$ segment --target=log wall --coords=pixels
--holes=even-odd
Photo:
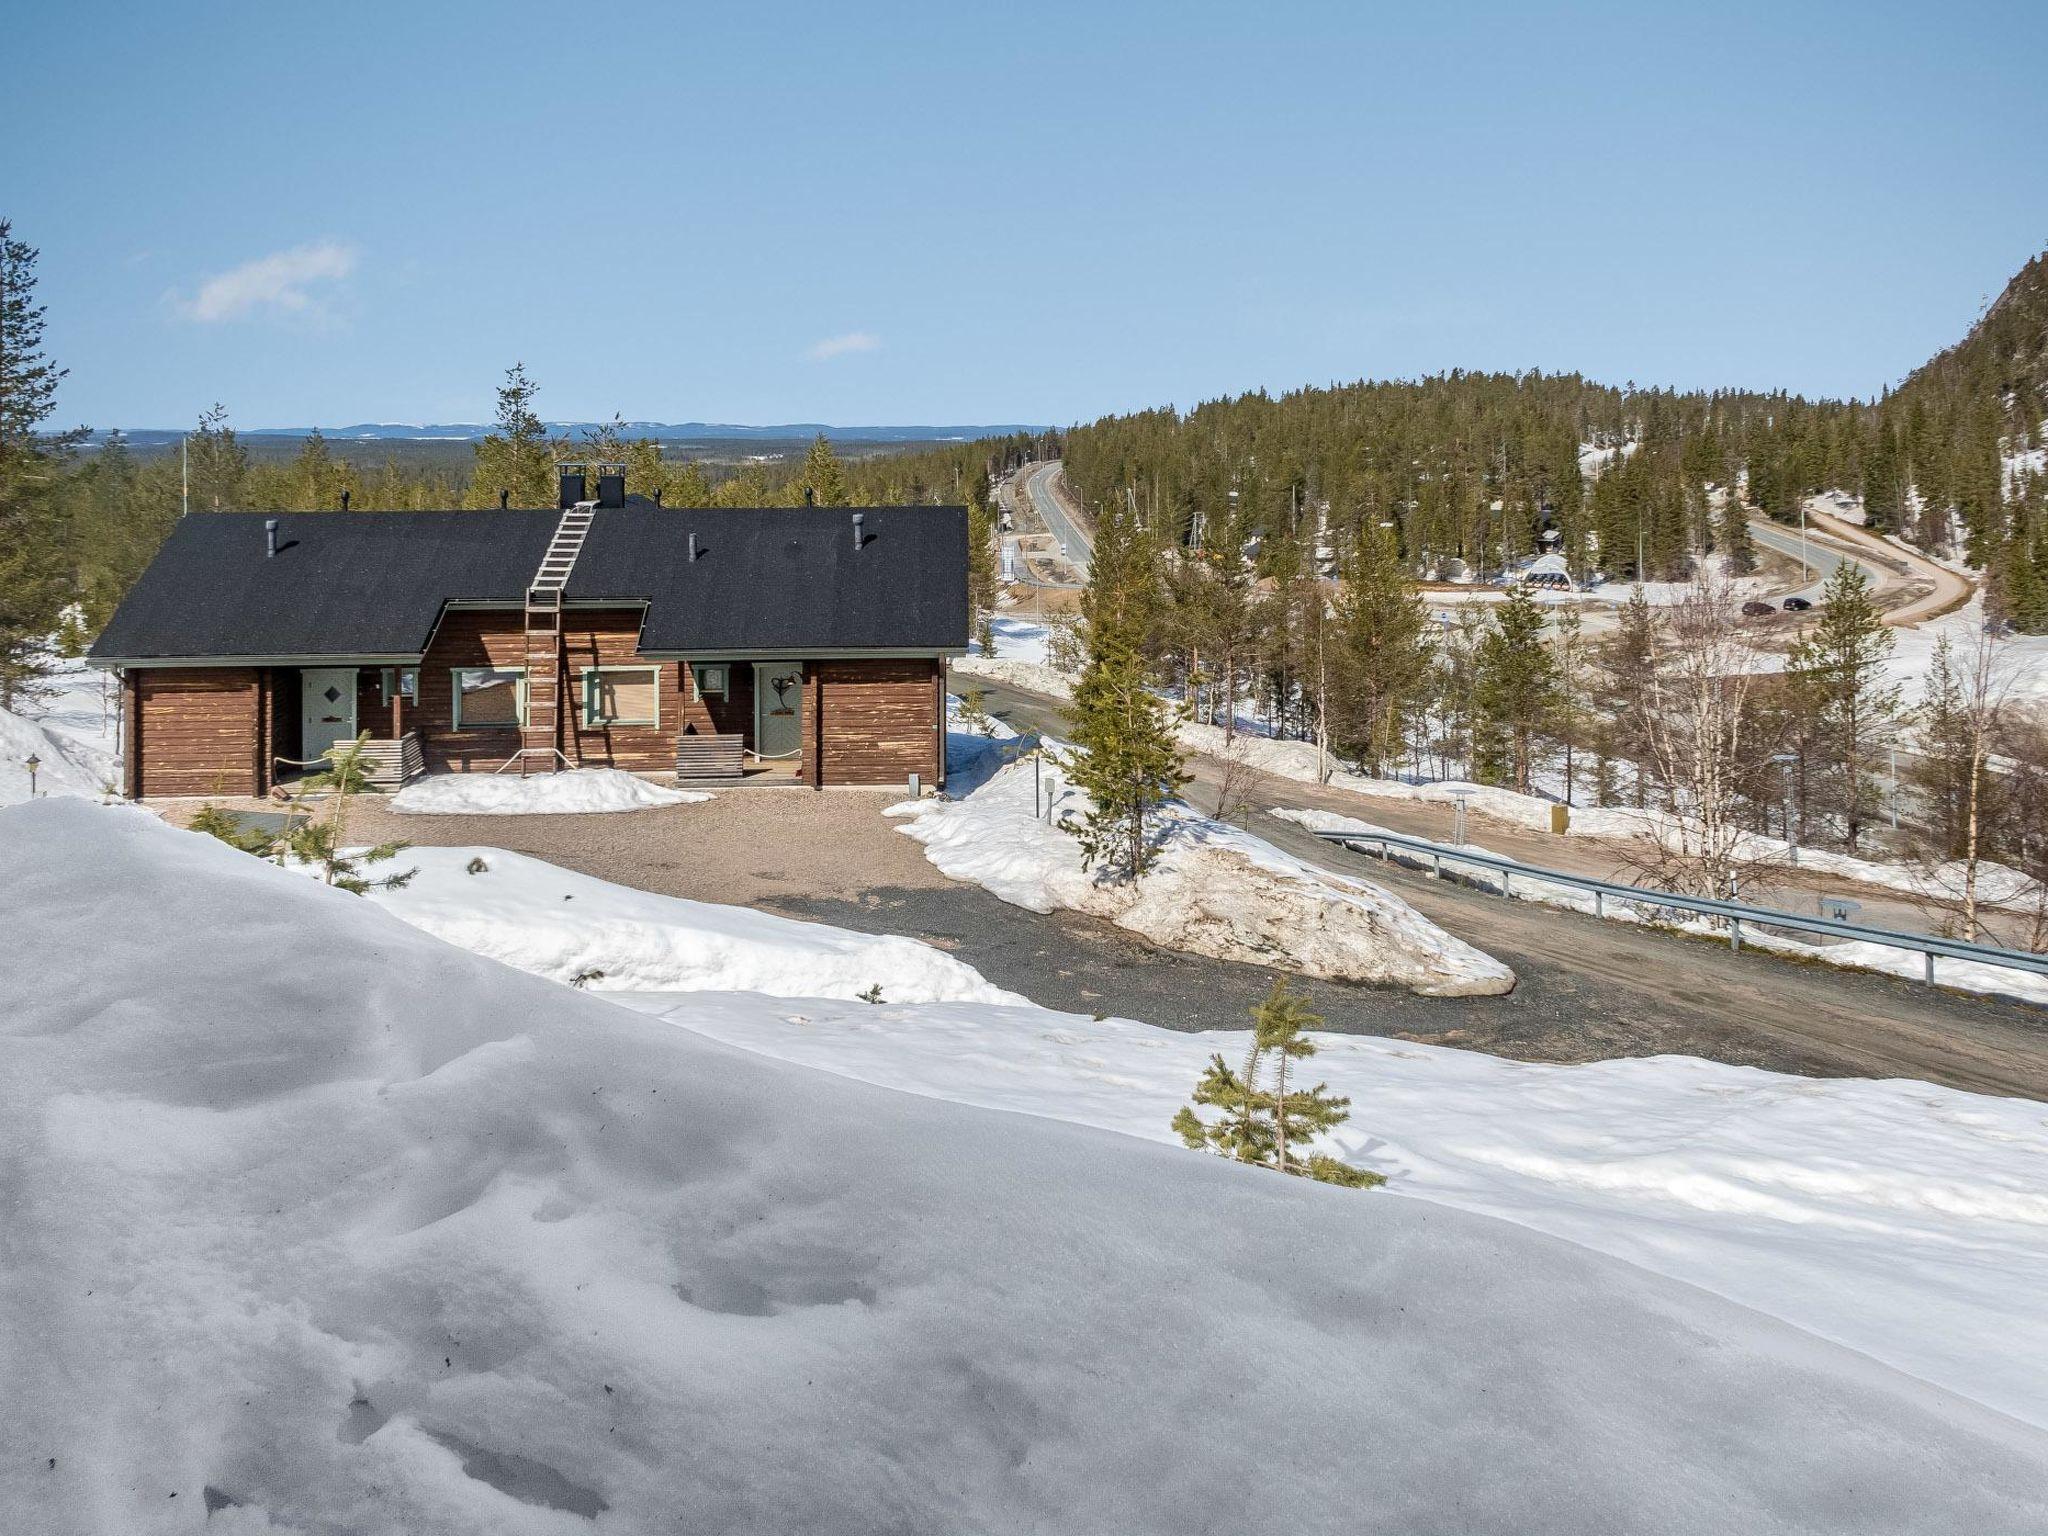
[[[134,796],[253,796],[267,788],[263,760],[271,705],[257,668],[149,668],[129,672],[129,793]]]
[[[807,697],[816,699],[817,712],[806,738],[818,757],[819,775],[810,781],[823,785],[897,785],[914,772],[928,785],[940,785],[943,773],[943,666],[932,659],[854,659],[814,662],[815,688],[807,688]]]

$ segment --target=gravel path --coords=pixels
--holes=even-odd
[[[1429,999],[1396,990],[1317,982],[1308,988],[1330,1029],[1463,1046],[1521,1059],[1569,1062],[1673,1052],[1809,1075],[1915,1076],[1982,1091],[2048,1098],[2048,1022],[2038,1010],[1966,999],[1883,978],[1818,970],[1551,909],[1529,907],[1401,871],[1315,841],[1294,825],[1257,815],[1252,830],[1306,858],[1384,884],[1443,926],[1515,967],[1520,983],[1507,998]],[[366,801],[353,819],[351,837],[505,847],[620,883],[673,895],[750,905],[862,931],[916,936],[958,955],[996,983],[1060,1010],[1128,1016],[1179,1030],[1240,1029],[1271,978],[1258,968],[1159,950],[1113,926],[1074,914],[1036,915],[938,875],[919,847],[879,814],[898,792],[731,789],[702,804],[607,816],[398,817]],[[1047,704],[1009,695],[993,702],[1024,724]]]

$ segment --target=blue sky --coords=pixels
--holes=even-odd
[[[1469,368],[1576,369],[1603,380],[1871,394],[1962,333],[1986,298],[2048,238],[2048,84],[2035,9],[2021,4],[1616,6],[1285,4],[536,6],[419,1],[407,6],[42,4],[10,23],[10,131],[0,138],[0,208],[40,250],[51,349],[70,370],[60,415],[101,426],[179,426],[218,398],[242,426],[484,418],[504,367],[523,359],[548,417],[853,423],[1055,421],[1267,387]]]

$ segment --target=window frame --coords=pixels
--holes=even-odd
[[[398,696],[414,704],[418,702],[418,669],[414,667],[385,667],[380,670],[380,698],[382,703],[388,706],[394,699],[394,679],[396,679]]]
[[[657,663],[624,663],[583,668],[581,673],[583,698],[582,723],[585,729],[605,729],[619,727],[659,729],[661,722],[661,693],[663,668]],[[653,705],[652,718],[601,718],[597,713],[597,682],[605,673],[646,673],[651,679]]]
[[[528,715],[528,691],[527,668],[519,667],[485,665],[451,667],[451,730],[524,730]],[[502,673],[515,674],[515,720],[509,721],[465,722],[462,717],[463,690],[460,678],[466,673]]]
[[[715,697],[722,703],[731,701],[730,663],[692,663],[690,667],[692,693],[697,702],[705,702],[708,698]],[[719,680],[719,686],[707,689],[704,684],[705,675],[715,673]]]

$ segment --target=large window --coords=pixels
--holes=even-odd
[[[525,695],[524,668],[459,668],[453,670],[453,728],[517,727],[523,723]]]
[[[586,669],[583,674],[585,724],[591,727],[636,725],[655,726],[659,724],[660,668],[635,666]]]

